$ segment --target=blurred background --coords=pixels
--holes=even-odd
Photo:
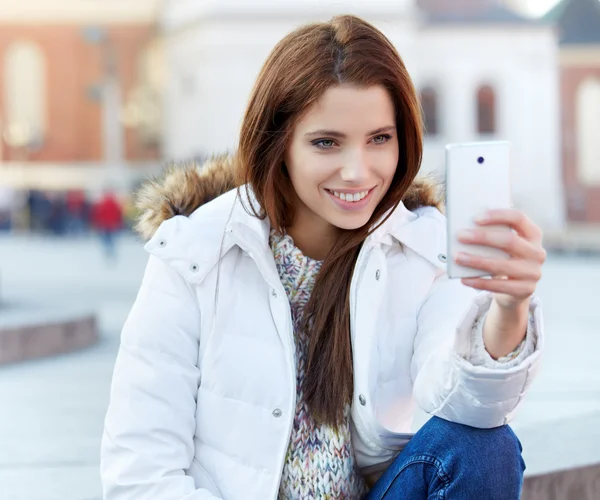
[[[137,291],[148,257],[130,229],[135,213],[130,196],[143,180],[158,173],[167,161],[201,160],[213,154],[235,150],[237,134],[249,92],[265,58],[278,40],[300,24],[347,12],[360,15],[380,28],[398,48],[419,90],[426,130],[423,172],[443,176],[444,146],[451,142],[498,139],[512,141],[514,203],[542,226],[550,254],[539,292],[546,307],[546,359],[541,373],[513,424],[523,443],[528,469],[523,498],[600,499],[600,304],[600,0],[0,0],[0,500],[95,500],[101,498],[98,450],[120,330]]]

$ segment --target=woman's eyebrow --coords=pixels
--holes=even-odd
[[[344,138],[347,136],[342,132],[330,129],[320,129],[315,131],[309,132],[305,134],[306,137],[325,136],[337,138]],[[387,132],[394,130],[397,128],[393,125],[388,125],[377,129],[366,134],[366,136],[370,136]]]

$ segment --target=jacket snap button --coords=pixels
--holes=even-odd
[[[379,280],[380,278],[380,276],[381,274],[379,269],[377,269],[375,275],[376,280]]]
[[[278,418],[282,416],[282,411],[278,408],[276,408],[272,413],[275,418]]]
[[[364,406],[366,405],[366,399],[363,394],[359,395],[359,398],[358,398],[361,405]]]
[[[439,254],[438,256],[438,260],[440,260],[442,262],[446,262],[447,260],[447,258],[445,254]]]
[[[274,289],[271,291],[271,295],[275,298],[277,298],[278,295],[276,290]]]
[[[168,243],[164,240],[160,240],[159,243],[158,243],[160,247],[165,247],[167,244]]]
[[[193,272],[197,272],[198,270],[199,269],[197,264],[193,264],[190,266],[190,270]]]

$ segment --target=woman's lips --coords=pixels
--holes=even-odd
[[[330,197],[338,206],[344,210],[349,211],[355,211],[360,210],[366,207],[369,203],[374,192],[375,188],[372,188],[368,190],[357,190],[353,193],[368,191],[367,195],[362,199],[358,201],[346,201],[334,195],[333,190],[326,189],[327,193]]]

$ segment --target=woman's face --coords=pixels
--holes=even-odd
[[[379,86],[367,88],[345,85],[330,87],[318,102],[305,113],[295,127],[285,155],[285,161],[297,198],[295,206],[297,217],[315,224],[322,222],[333,227],[348,230],[359,228],[367,224],[377,206],[388,190],[396,170],[399,156],[399,146],[395,118],[395,107],[387,90]]]

